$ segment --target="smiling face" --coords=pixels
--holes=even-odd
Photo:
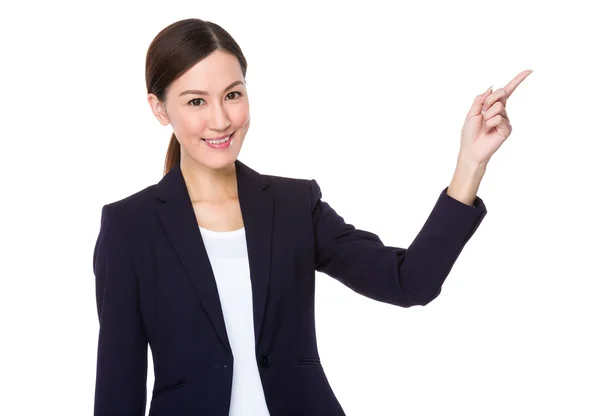
[[[234,55],[217,50],[197,63],[178,78],[168,87],[164,103],[153,94],[148,94],[148,101],[154,114],[163,126],[170,124],[181,146],[181,164],[197,163],[212,169],[220,169],[230,166],[237,158],[250,124],[249,104],[244,79],[239,62]],[[223,143],[205,140],[226,137],[233,133],[227,141]]]

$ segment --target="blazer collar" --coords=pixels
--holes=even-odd
[[[164,229],[192,284],[200,302],[208,315],[218,335],[228,351],[232,353],[225,326],[221,304],[214,275],[198,225],[180,165],[176,164],[155,186],[155,198],[160,201],[156,210]],[[238,189],[238,196],[244,223],[249,263],[252,291],[255,344],[257,352],[264,318],[271,265],[271,245],[273,221],[273,210],[274,198],[266,178],[236,159],[235,164]]]
[[[156,185],[156,197],[161,200],[166,202],[172,199],[183,198],[184,192],[189,196],[181,169],[180,164],[175,164],[167,173]],[[234,163],[238,182],[238,193],[249,188],[253,191],[257,191],[265,189],[270,183],[259,173],[255,171],[237,159]]]

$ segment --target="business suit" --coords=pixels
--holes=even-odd
[[[257,364],[271,416],[312,415],[345,415],[323,372],[316,343],[314,312],[315,270],[328,274],[357,292],[373,299],[403,307],[427,304],[439,295],[442,284],[464,246],[476,230],[487,212],[483,201],[477,197],[473,207],[447,196],[445,188],[420,232],[408,249],[384,246],[377,235],[349,226],[322,198],[317,181],[262,175],[237,160],[236,167],[239,200],[245,227],[251,279]],[[156,379],[150,405],[151,416],[193,415],[228,416],[234,360],[228,340],[214,277],[180,168],[177,164],[157,183],[121,200],[104,206],[93,258],[99,319],[100,323],[94,415],[143,415],[146,404],[147,346],[151,346]]]

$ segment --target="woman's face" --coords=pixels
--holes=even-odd
[[[148,100],[153,112],[159,121],[165,126],[170,124],[181,146],[182,164],[188,158],[208,168],[219,169],[229,166],[237,159],[239,153],[250,123],[249,105],[245,83],[239,62],[234,55],[221,51],[214,51],[175,80],[168,88],[165,101],[161,103],[154,94],[148,94]],[[234,133],[227,142],[218,144],[205,139],[217,139]]]

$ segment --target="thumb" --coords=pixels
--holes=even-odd
[[[473,117],[477,116],[481,114],[481,110],[485,99],[491,92],[493,86],[490,86],[485,92],[477,96],[474,101],[467,115],[467,118]]]

